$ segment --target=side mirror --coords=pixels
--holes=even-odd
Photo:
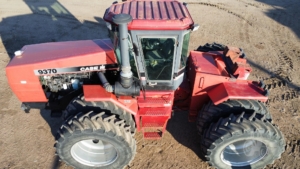
[[[200,26],[198,24],[194,24],[192,27],[192,31],[194,31],[198,30]]]

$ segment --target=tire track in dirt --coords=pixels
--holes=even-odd
[[[265,85],[264,89],[269,90],[275,89],[279,87],[280,88],[286,86],[287,86],[287,82],[284,80],[280,80],[276,78],[272,78],[266,79],[260,78],[261,81],[262,79],[265,83]]]
[[[290,76],[290,72],[293,71],[293,65],[291,64],[292,62],[290,57],[281,57],[279,56],[278,58],[279,62],[279,66],[278,66],[279,68],[275,71],[273,73],[275,77],[281,78],[287,80],[288,82],[292,82],[294,77]]]
[[[260,77],[259,79],[264,81],[265,84],[264,89],[269,91],[274,90],[274,93],[278,93],[279,94],[270,95],[268,100],[266,103],[266,105],[270,105],[272,103],[277,103],[283,101],[288,101],[296,99],[300,98],[299,97],[300,91],[299,87],[298,89],[293,89],[288,86],[289,82],[288,80],[281,80],[275,77],[271,78],[266,78]]]
[[[273,39],[270,43],[272,44],[268,46],[266,46],[268,51],[269,50],[274,50],[277,54],[277,55],[276,59],[278,64],[277,64],[274,69],[274,65],[270,66],[268,66],[274,70],[271,72],[271,76],[276,77],[280,79],[285,79],[289,82],[293,81],[292,77],[290,76],[290,72],[294,70],[293,58],[294,55],[287,51],[286,49],[290,49],[289,48],[294,45],[289,44],[288,39],[287,39],[283,42],[282,41],[282,33],[285,29],[281,26],[277,26],[277,25],[273,27],[271,25],[271,29],[266,36],[273,37]],[[249,33],[250,33],[250,29],[248,24],[243,23],[241,27],[239,32],[241,39],[248,43],[252,44]],[[280,24],[280,19],[284,12],[285,11],[277,11],[272,14],[273,16],[272,20],[279,21]],[[243,0],[236,0],[236,1],[256,7],[262,9],[261,7],[262,7],[264,8],[265,4],[259,3],[259,5],[256,4],[258,3],[252,3],[246,2]],[[261,45],[255,44],[257,45],[253,45],[259,49],[264,49],[263,45]],[[297,47],[293,47],[293,49],[297,49]],[[250,20],[246,17],[245,18],[246,20]],[[278,45],[284,43],[284,48],[283,45]],[[282,18],[286,19],[286,16]],[[254,22],[252,22],[254,27]],[[267,66],[266,69],[268,70]],[[296,53],[295,50],[294,53]],[[290,20],[292,19],[287,19]]]
[[[190,4],[203,5],[217,8],[224,11],[229,13],[230,14],[235,16],[243,20],[248,24],[251,26],[253,25],[252,22],[251,22],[245,18],[241,15],[230,10],[226,8],[219,6],[221,5],[205,2],[189,2],[186,4]]]
[[[236,0],[236,1],[244,3],[244,4],[258,8],[260,8],[266,5],[263,5],[265,4],[259,3],[258,4],[254,3],[246,2],[242,0]]]
[[[245,26],[244,32],[243,30],[245,37],[247,43],[251,43],[250,39],[249,30],[249,25],[248,24],[244,24],[243,22],[242,26],[243,25],[244,28]],[[251,24],[251,26],[252,26],[252,25]]]
[[[292,77],[281,68],[279,68],[279,69],[273,72],[274,76],[279,78],[282,79],[283,79],[289,82],[292,82]]]
[[[282,167],[278,167],[278,165],[274,164],[272,166],[272,168],[299,168],[299,163],[296,162],[299,160],[300,152],[300,140],[298,139],[291,139],[293,140],[288,140],[286,145],[286,149],[284,155],[288,157],[283,160],[281,159],[277,162],[279,162],[279,166],[281,166]]]
[[[283,93],[284,94],[279,94],[275,96],[269,98],[267,102],[266,101],[266,105],[270,105],[272,103],[277,103],[283,101],[290,101],[296,99],[300,98],[299,97],[299,90],[290,90]]]
[[[276,21],[280,23],[286,22],[290,23],[292,19],[292,17],[287,17],[288,12],[287,14],[284,10],[277,10],[273,12],[271,12],[268,14],[274,21],[273,21],[271,21],[270,27],[268,27],[271,31],[267,31],[265,36],[271,37],[272,39],[269,43],[271,44],[267,46],[267,50],[272,50],[276,52],[274,53],[278,53],[274,55],[277,63],[278,64],[271,64],[270,68],[269,69],[265,68],[268,70],[272,69],[270,73],[271,77],[275,77],[284,81],[285,82],[289,83],[293,81],[293,77],[291,75],[297,65],[294,65],[295,59],[296,58],[297,58],[300,52],[296,51],[297,47],[290,42],[289,41],[289,37],[283,36],[282,35],[286,33],[287,30],[286,27],[279,25],[274,22],[275,21]],[[246,38],[249,33],[249,30],[247,26],[247,25],[242,25],[245,27],[241,30],[246,29]],[[246,39],[248,43],[252,43],[247,39]],[[243,2],[243,0],[242,0],[238,0],[236,1]],[[271,10],[273,8],[270,5]],[[287,84],[288,88],[290,88],[289,84],[288,86]],[[294,89],[297,91],[299,89]],[[275,24],[274,26],[271,24]],[[295,86],[291,87],[295,88]],[[288,21],[285,20],[287,19]]]
[[[278,68],[275,72],[274,70],[274,76],[280,77],[287,80],[288,82],[292,82],[293,79],[292,78],[289,74],[292,70],[293,72],[294,66],[293,61],[291,57],[285,52],[287,51],[279,50],[279,53],[281,53],[277,55],[278,61]]]
[[[293,153],[298,153],[299,155],[300,151],[300,140],[291,140],[293,141],[289,141],[287,142],[287,146],[286,150],[289,155]]]
[[[247,41],[245,42],[250,43],[249,29],[249,25],[251,27],[253,26],[253,22],[252,22],[243,16],[224,7],[221,7],[226,5],[222,3],[212,4],[214,3],[202,2],[190,2],[187,4],[192,4],[208,6],[212,7],[217,8],[222,11],[227,12],[232,15],[246,22],[242,22],[242,25],[244,25],[240,27],[245,27],[245,29],[240,29],[239,34],[239,38],[240,36],[241,41]]]
[[[279,58],[280,61],[282,62],[286,62],[286,64],[284,66],[288,65],[289,67],[289,68],[293,69],[294,68],[292,60],[290,57],[285,55],[285,56]]]
[[[293,78],[291,75],[297,65],[294,65],[295,59],[296,58],[298,57],[296,52],[297,46],[294,45],[287,36],[283,36],[286,32],[286,26],[277,26],[272,28],[271,32],[274,32],[274,36],[272,36],[275,43],[273,43],[274,47],[272,48],[279,54],[277,55],[278,61],[278,68],[274,73],[275,75],[288,80],[289,82],[293,82]],[[289,25],[293,24],[293,19],[294,17],[292,16],[284,10],[278,9],[274,7],[274,11],[269,14],[274,18],[272,18],[273,20],[283,24]]]
[[[271,36],[272,48],[278,55],[274,55],[277,59],[277,64],[272,64],[276,66],[272,76],[277,80],[273,81],[273,85],[271,90],[275,90],[271,94],[268,101],[266,102],[267,106],[275,106],[278,104],[283,105],[283,112],[286,108],[288,113],[287,116],[299,119],[297,106],[293,107],[287,106],[285,105],[291,105],[299,102],[300,89],[297,83],[299,84],[299,80],[295,72],[299,71],[299,65],[294,63],[299,63],[299,56],[300,52],[296,42],[291,39],[295,39],[288,33],[292,25],[296,16],[292,11],[285,7],[281,8],[270,6],[271,7],[268,11],[267,15],[271,18],[269,37]],[[298,168],[300,167],[298,163],[300,153],[299,144],[299,131],[296,130],[296,124],[293,124],[292,120],[289,120],[289,122],[285,124],[280,122],[285,129],[283,131],[286,136],[287,143],[286,150],[281,159],[277,160],[272,166],[272,168]],[[285,86],[279,87],[278,81],[282,83],[286,83]],[[298,139],[293,139],[290,137],[298,137]],[[282,112],[280,110],[280,115]],[[277,84],[275,87],[274,84]]]

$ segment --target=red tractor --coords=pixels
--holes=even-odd
[[[252,69],[247,63],[243,52],[240,48],[229,47],[218,44],[208,44],[188,53],[190,34],[199,27],[193,21],[186,5],[176,0],[133,0],[113,3],[106,11],[103,18],[106,22],[110,39],[103,39],[47,43],[24,46],[21,50],[15,52],[15,56],[6,67],[7,78],[11,88],[22,103],[22,108],[28,112],[33,102],[45,102],[52,115],[62,115],[64,122],[57,133],[55,146],[57,154],[65,163],[76,168],[123,168],[133,159],[136,151],[136,143],[134,136],[136,130],[142,132],[145,139],[157,139],[161,138],[166,129],[167,123],[174,109],[188,110],[190,121],[196,121],[201,142],[199,146],[208,163],[216,168],[262,168],[280,158],[285,146],[284,136],[272,122],[271,115],[263,102],[267,101],[268,91],[264,90],[264,83],[246,80]]]

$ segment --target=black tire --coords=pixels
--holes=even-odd
[[[200,46],[195,50],[198,51],[204,52],[215,51],[224,51],[226,47],[225,45],[217,43],[215,43],[215,42],[211,44],[207,43],[205,45],[201,46]]]
[[[134,156],[136,151],[136,142],[130,131],[130,127],[125,125],[124,120],[117,119],[115,115],[107,115],[104,111],[100,113],[96,113],[93,111],[86,113],[80,113],[64,123],[58,132],[55,145],[57,154],[66,164],[79,169],[100,169],[104,168],[106,169],[110,168],[114,169],[123,167],[130,163]],[[99,145],[102,148],[99,154]],[[87,146],[79,147],[87,143]],[[107,158],[111,160],[107,162]],[[96,151],[97,156],[94,155]],[[95,148],[92,146],[98,146]],[[102,164],[98,164],[101,162],[102,160]]]
[[[258,101],[254,100],[229,100],[224,102],[217,105],[215,105],[210,101],[208,104],[204,105],[198,114],[197,119],[197,127],[198,133],[200,136],[202,135],[204,130],[209,127],[209,126],[212,122],[216,122],[221,117],[228,117],[231,113],[236,114],[240,114],[238,113],[244,112],[248,114],[251,113],[256,112],[257,115],[261,115],[261,116],[265,115],[266,120],[270,121],[271,123],[272,119],[271,115],[268,110],[264,104]]]
[[[200,46],[195,50],[198,51],[202,52],[217,51],[224,51],[226,49],[226,45],[221,44],[217,43],[213,42],[215,43],[210,44],[208,43],[204,44],[206,45]],[[239,48],[241,52],[240,53],[240,58],[246,58],[246,54],[244,53],[243,49]]]
[[[277,127],[273,125],[267,120],[265,120],[265,116],[259,116],[255,113],[250,114],[242,113],[236,115],[232,114],[226,118],[221,117],[218,121],[211,124],[208,129],[205,129],[201,141],[201,150],[209,164],[219,169],[246,168],[263,168],[267,165],[273,163],[275,159],[278,159],[284,151],[285,143],[284,137]]]
[[[130,126],[130,130],[133,135],[135,134],[136,129],[135,122],[131,114],[120,108],[110,102],[93,102],[95,101],[88,102],[84,100],[84,96],[81,95],[76,98],[70,102],[63,114],[63,119],[66,120],[71,118],[80,112],[87,112],[92,111],[99,112],[103,111],[107,114],[110,115],[114,114],[119,119],[124,120],[126,125]]]

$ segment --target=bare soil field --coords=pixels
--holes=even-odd
[[[186,0],[194,22],[200,25],[199,31],[192,33],[190,45],[190,50],[194,50],[200,45],[210,42],[216,42],[243,48],[251,65],[254,69],[250,77],[251,80],[264,80],[270,92],[270,99],[266,104],[270,110],[275,124],[279,126],[285,137],[287,144],[286,149],[281,158],[266,168],[300,168],[300,106],[299,102],[300,80],[300,0]],[[69,168],[55,156],[54,143],[54,135],[61,122],[60,119],[50,118],[50,112],[41,108],[32,110],[28,115],[20,110],[20,101],[15,97],[7,83],[5,72],[5,67],[13,56],[14,51],[19,50],[23,45],[47,42],[93,39],[98,39],[108,37],[105,24],[102,18],[105,10],[114,1],[92,0],[87,1],[77,0],[49,0],[45,1],[39,0],[0,0],[0,101],[0,168],[4,169],[13,168],[58,168],[62,169]],[[167,127],[167,132],[160,141],[144,141],[141,134],[136,134],[137,146],[137,153],[134,160],[127,168],[137,169],[146,168],[152,169],[161,168],[211,168],[199,158],[199,143],[195,123],[188,123],[186,112],[175,112]]]

